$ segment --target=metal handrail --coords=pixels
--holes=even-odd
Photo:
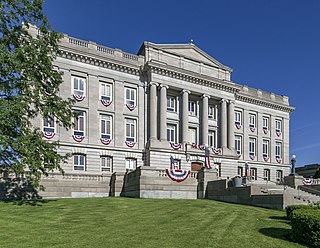
[[[320,191],[320,190],[318,190],[308,187],[304,185],[300,185],[299,184],[298,189],[300,188],[304,189],[302,188],[309,188],[307,189],[315,192],[319,194],[319,195],[315,195],[320,197]],[[310,192],[305,191],[305,192],[310,193]]]

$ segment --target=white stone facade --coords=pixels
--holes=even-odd
[[[290,169],[289,154],[289,127],[290,113],[294,108],[289,105],[288,98],[237,84],[231,81],[232,69],[223,65],[192,44],[159,45],[147,42],[143,43],[137,55],[129,54],[117,49],[100,46],[95,43],[79,40],[65,35],[60,44],[61,53],[54,62],[55,69],[63,73],[63,83],[60,91],[61,97],[66,98],[78,93],[80,97],[74,106],[75,110],[82,112],[82,116],[73,131],[54,125],[51,130],[55,133],[51,140],[60,140],[59,152],[83,156],[70,158],[69,163],[62,166],[66,173],[101,175],[110,175],[115,172],[121,172],[141,166],[148,166],[162,169],[169,168],[171,155],[180,165],[181,169],[191,169],[191,163],[204,163],[204,151],[200,149],[201,145],[210,147],[211,165],[219,170],[220,178],[230,178],[245,172],[246,162],[251,173],[256,173],[256,179],[268,178],[273,181],[288,174]],[[44,125],[44,121],[40,118],[34,123],[44,131],[48,131]],[[168,139],[181,148],[177,150],[173,149]],[[211,148],[221,148],[220,154],[215,154]],[[106,137],[103,145],[101,137]]]

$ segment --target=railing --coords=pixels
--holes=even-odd
[[[80,40],[73,38],[69,38],[69,43],[75,45],[83,47],[88,47],[88,42]]]
[[[161,177],[167,177],[167,174],[165,170],[157,170],[158,172],[158,176]],[[189,176],[187,177],[189,178],[193,178],[197,179],[197,172],[190,172]]]
[[[47,176],[49,177],[43,177],[44,181],[46,179],[56,179],[57,177],[57,176],[64,180],[84,181],[105,181],[105,176],[99,175],[81,174],[67,174],[67,173],[63,175],[58,173],[51,173]]]
[[[138,56],[132,54],[124,53],[123,52],[122,57],[126,59],[138,61]]]
[[[112,55],[114,55],[114,50],[106,47],[100,46],[98,44],[97,49],[97,51]]]

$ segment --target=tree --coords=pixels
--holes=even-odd
[[[42,138],[42,134],[40,130],[32,125],[32,121],[39,116],[49,119],[52,114],[56,123],[70,129],[73,114],[71,108],[73,99],[60,99],[59,94],[59,86],[62,82],[61,74],[53,69],[53,62],[59,52],[58,42],[62,35],[52,30],[42,9],[43,0],[1,0],[0,5],[0,82],[0,173],[7,172],[18,178],[25,177],[37,189],[40,185],[41,175],[47,175],[49,171],[57,170],[63,173],[61,164],[67,160],[67,155],[63,156],[57,153],[58,142],[48,142]],[[38,34],[32,35],[28,30],[31,25],[37,26],[39,30]]]
[[[315,173],[313,177],[315,179],[316,179],[320,178],[320,167]]]

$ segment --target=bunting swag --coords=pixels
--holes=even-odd
[[[241,124],[235,124],[235,125],[237,129],[241,129]]]
[[[53,132],[43,132],[43,137],[45,137],[47,139],[52,139],[55,135],[55,133]]]
[[[280,131],[276,131],[277,138],[278,137],[282,136],[281,135],[281,132]]]
[[[181,149],[181,144],[180,143],[176,143],[170,142],[171,147],[175,150],[177,150]]]
[[[203,150],[205,150],[205,146],[204,145],[200,145],[198,144],[192,143],[192,148]]]
[[[254,127],[250,127],[250,131],[253,132],[255,132],[255,128]]]
[[[251,155],[249,156],[251,160],[254,160],[255,158],[255,156],[253,155]]]
[[[280,163],[282,162],[281,158],[277,157],[276,160],[279,164]]]
[[[111,100],[107,100],[101,99],[101,103],[106,107],[107,107],[113,102]]]
[[[311,185],[312,185],[313,181],[313,179],[311,178],[304,178],[303,180],[303,184],[308,186]]]
[[[132,111],[134,110],[136,106],[131,104],[129,104],[127,103],[126,105],[129,110]]]
[[[190,170],[178,170],[170,169],[166,169],[166,173],[170,179],[179,183],[180,182],[182,182],[187,179],[190,174]]]
[[[263,158],[265,162],[268,162],[269,158],[265,156]]]
[[[221,148],[217,148],[213,147],[212,150],[212,152],[216,155],[221,155],[222,153],[222,152]]]
[[[73,139],[77,142],[79,142],[79,143],[83,141],[84,137],[85,136],[77,135],[72,135]]]
[[[86,97],[84,95],[73,94],[73,96],[77,102],[83,101],[82,100]]]
[[[125,141],[126,145],[131,148],[134,147],[135,143],[136,142]]]
[[[102,138],[100,138],[101,143],[105,145],[109,145],[111,143],[112,139]]]
[[[212,169],[210,162],[210,152],[208,148],[206,148],[205,151],[205,167],[208,169]]]
[[[263,128],[265,129],[263,129],[264,134],[268,134],[268,129]]]

